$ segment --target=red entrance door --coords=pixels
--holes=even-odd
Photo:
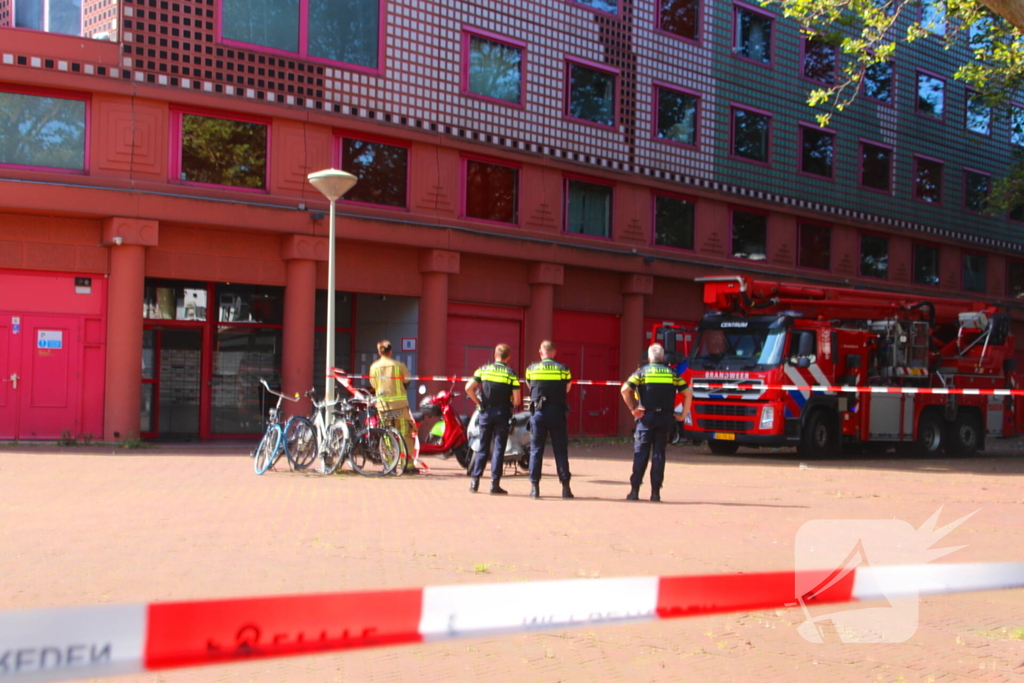
[[[575,379],[614,381],[619,380],[619,316],[561,311],[556,311],[554,318],[554,340],[558,349],[557,359],[568,367]],[[571,391],[569,397],[570,410],[568,426],[570,435],[611,436],[617,434],[617,413],[620,396],[616,387],[576,385]]]
[[[470,376],[477,368],[493,360],[494,348],[498,343],[507,343],[511,348],[511,358],[509,364],[516,373],[522,375],[523,369],[520,365],[520,342],[522,309],[453,303],[449,307],[447,334],[447,374],[457,376]],[[461,412],[468,412],[473,405],[463,397],[455,407]]]
[[[21,339],[12,334],[12,316],[0,314],[0,439],[8,440],[17,438],[17,415],[18,411],[17,396],[18,376],[17,371],[20,367],[20,345],[14,344]]]

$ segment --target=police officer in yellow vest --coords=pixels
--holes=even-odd
[[[475,403],[480,411],[479,424],[481,431],[480,452],[475,452],[469,471],[471,479],[470,492],[476,492],[487,460],[487,449],[491,449],[491,471],[492,483],[490,491],[491,495],[504,495],[508,492],[500,487],[500,482],[513,407],[518,407],[521,402],[520,384],[517,376],[507,364],[511,351],[509,345],[501,343],[495,347],[494,362],[478,368],[465,386],[466,395]],[[479,387],[480,395],[476,395]]]
[[[673,419],[683,422],[690,409],[692,398],[692,390],[673,368],[664,364],[664,348],[659,344],[652,344],[648,350],[648,364],[637,369],[621,387],[621,394],[627,406],[638,421],[634,439],[634,459],[630,491],[626,500],[639,500],[639,490],[651,458],[651,501],[660,502],[660,490],[663,484],[668,436]],[[676,393],[683,393],[684,401],[682,413],[676,417],[674,410]]]
[[[530,498],[540,498],[539,485],[541,477],[544,447],[548,435],[550,434],[558,478],[562,485],[562,498],[569,499],[574,497],[570,488],[570,474],[568,456],[568,443],[566,419],[568,406],[566,398],[571,386],[571,373],[568,368],[555,360],[557,350],[551,341],[546,340],[541,343],[539,350],[541,361],[528,366],[525,375],[531,394],[531,441],[529,467],[529,478],[531,482]]]
[[[395,422],[396,427],[402,435],[406,448],[406,458],[404,464],[404,474],[419,474],[418,469],[414,465],[414,442],[412,434],[413,424],[406,391],[410,376],[409,370],[403,363],[392,358],[392,346],[390,341],[385,339],[377,343],[377,350],[381,357],[370,366],[370,383],[375,392],[380,410],[395,411],[402,411],[401,415]]]

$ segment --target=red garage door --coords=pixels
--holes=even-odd
[[[620,380],[619,355],[619,317],[614,315],[556,311],[554,315],[553,333],[558,352],[558,360],[567,365],[576,379],[602,380]],[[616,387],[576,386],[570,393],[569,431],[571,435],[612,436],[617,433],[617,420],[618,402],[622,400]]]
[[[513,349],[509,364],[517,374],[522,375],[523,370],[520,353],[523,309],[519,308],[450,303],[447,332],[447,375],[469,376],[479,367],[493,360],[493,348],[500,343],[507,343]],[[459,399],[456,408],[464,414],[471,406],[466,399]]]

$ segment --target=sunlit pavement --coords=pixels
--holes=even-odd
[[[942,505],[940,525],[981,509],[939,545],[966,546],[942,561],[1024,561],[1024,442],[991,442],[989,454],[969,460],[842,459],[804,463],[791,452],[752,452],[720,458],[693,447],[671,447],[663,503],[627,503],[630,445],[575,446],[571,452],[575,501],[561,501],[552,461],[546,462],[541,501],[529,500],[526,475],[506,476],[507,498],[468,493],[468,480],[453,460],[427,459],[432,471],[419,477],[368,479],[347,472],[331,477],[276,471],[255,477],[245,444],[168,446],[132,451],[98,447],[0,446],[0,606],[22,608],[481,582],[793,569],[795,532],[812,519],[902,519],[917,527]],[[794,609],[378,649],[123,677],[112,681],[530,681],[932,681],[1024,681],[1024,590],[922,598],[918,632],[905,644],[843,644],[834,632],[820,645],[804,642],[795,629],[804,616]]]

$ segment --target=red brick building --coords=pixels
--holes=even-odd
[[[0,0],[0,252],[0,440],[82,435],[211,438],[260,432],[259,376],[301,392],[323,375],[327,203],[305,179],[309,172],[334,166],[354,172],[361,181],[338,206],[338,366],[359,370],[368,364],[375,340],[386,335],[403,348],[399,356],[422,374],[464,374],[487,359],[495,342],[511,343],[517,370],[532,361],[539,340],[552,337],[577,378],[618,379],[636,365],[652,322],[695,322],[703,312],[698,277],[728,271],[1012,302],[1024,296],[1024,254],[1018,221],[980,214],[979,193],[1004,171],[1013,145],[1024,143],[1012,121],[981,117],[950,78],[906,61],[830,131],[814,130],[799,72],[806,55],[795,27],[739,3],[659,0],[661,10],[633,0],[464,4],[353,0],[343,24],[318,0],[272,0],[245,7],[231,0],[92,2],[77,6],[79,35],[61,35],[53,22],[75,24],[54,0]],[[624,419],[615,389],[593,387],[575,393],[574,433],[613,434]],[[15,16],[45,9],[50,31],[18,27]],[[948,58],[935,45],[922,47],[921,65]],[[956,140],[965,133],[979,137],[973,148]],[[1016,308],[1019,338],[1024,339],[1024,312]]]

